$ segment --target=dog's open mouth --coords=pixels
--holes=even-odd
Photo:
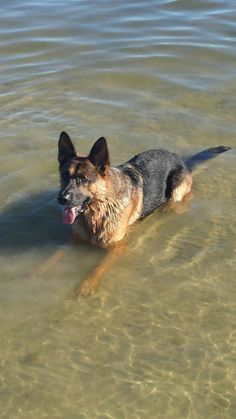
[[[80,205],[71,207],[67,206],[64,206],[62,210],[63,216],[63,222],[66,224],[73,224],[75,220],[75,219],[79,214],[83,212],[90,201],[90,199],[88,198]]]
[[[75,207],[65,207],[62,209],[63,217],[63,222],[66,224],[73,224],[77,215],[79,214],[80,210],[81,207],[77,206],[73,206]]]

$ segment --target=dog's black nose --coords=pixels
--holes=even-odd
[[[59,204],[64,205],[65,205],[69,203],[71,199],[71,195],[68,193],[62,194],[64,193],[60,193],[58,197],[58,200]]]

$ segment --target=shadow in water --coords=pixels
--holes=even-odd
[[[29,272],[29,277],[43,275],[52,269],[68,255],[67,250],[71,249],[72,241],[72,233],[71,229],[65,226],[62,221],[61,209],[57,202],[57,191],[53,190],[26,196],[6,206],[0,214],[0,254],[6,256],[10,262],[11,255],[19,255],[27,250],[42,251],[46,252],[46,257]],[[106,254],[106,250],[97,248],[86,243],[80,242],[78,247],[80,256],[75,264],[78,270],[78,279],[81,275],[81,280],[88,277],[93,270],[100,264]],[[104,270],[98,272],[95,283],[100,283],[100,278]],[[77,296],[79,287],[76,285],[75,292]],[[83,263],[83,268],[81,272],[81,263]],[[87,281],[87,287],[91,283]],[[94,283],[94,274],[92,277]]]
[[[70,242],[71,232],[63,225],[60,208],[57,203],[57,191],[53,190],[42,192],[34,195],[30,195],[23,197],[16,201],[6,206],[0,214],[0,253],[21,252],[30,248],[65,245]]]
[[[58,247],[72,245],[72,229],[64,225],[62,219],[61,208],[57,201],[57,197],[58,191],[54,189],[49,191],[44,191],[37,194],[24,196],[6,206],[0,213],[0,254],[6,253],[8,256],[12,252],[22,252],[27,249],[38,248]],[[142,228],[139,223],[139,232],[145,231],[141,235],[146,237],[153,229],[153,225],[152,214],[142,222]],[[89,250],[90,253],[103,255],[107,253],[105,250],[88,244],[82,241],[79,245],[81,250]],[[135,243],[134,231],[133,231],[130,235]],[[160,216],[164,212],[159,210],[159,220]],[[139,243],[140,239],[140,233],[137,242]]]

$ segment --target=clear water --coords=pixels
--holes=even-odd
[[[72,245],[70,229],[63,225],[56,198],[58,184],[57,163],[57,140],[61,129],[69,131],[80,151],[86,153],[99,136],[107,136],[112,162],[117,164],[150,147],[164,147],[185,156],[215,145],[235,146],[236,70],[236,5],[234,0],[198,0],[62,1],[10,0],[1,4],[0,27],[1,132],[0,149],[0,249],[1,253],[0,306],[0,416],[4,418],[132,418],[213,418],[234,418],[236,414],[235,297],[236,230],[235,195],[236,177],[235,150],[229,152],[208,163],[195,174],[193,197],[189,203],[181,206],[181,213],[156,212],[132,229],[127,238],[127,249],[105,275],[99,290],[92,298],[77,300],[75,290],[104,256],[104,252],[84,244]],[[55,254],[61,254],[56,263],[49,262]]]

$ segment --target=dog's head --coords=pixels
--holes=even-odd
[[[109,165],[109,158],[106,140],[104,137],[99,138],[95,143],[87,157],[81,157],[76,154],[75,148],[68,134],[63,131],[60,135],[58,146],[58,156],[61,188],[59,193],[58,200],[61,205],[63,205],[63,221],[67,224],[73,224],[76,217],[86,209],[94,200],[102,200],[106,192],[106,178]]]

